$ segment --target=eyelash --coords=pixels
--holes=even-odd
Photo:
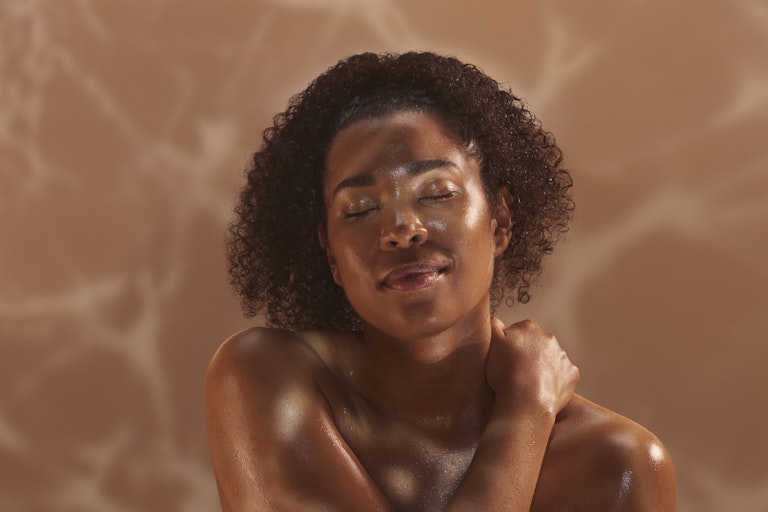
[[[439,202],[443,200],[449,199],[459,194],[455,190],[444,194],[433,195],[421,197],[418,201],[427,203],[434,202]],[[344,219],[353,219],[359,217],[361,217],[373,212],[379,208],[377,207],[373,207],[368,209],[356,212],[344,213]]]
[[[345,213],[344,215],[344,219],[350,219],[363,216],[376,210],[378,208],[371,208],[369,209],[357,212]]]
[[[451,191],[444,194],[439,194],[435,195],[427,196],[420,198],[420,201],[438,201],[451,198],[458,194],[456,191]]]

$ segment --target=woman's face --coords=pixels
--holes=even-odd
[[[380,118],[357,121],[340,132],[333,141],[327,159],[324,192],[327,209],[327,223],[324,236],[329,263],[335,280],[344,289],[349,302],[368,325],[396,337],[417,337],[433,335],[472,317],[487,317],[489,313],[489,295],[495,257],[506,248],[509,238],[509,211],[503,201],[491,210],[486,198],[477,161],[455,142],[437,116],[404,110]]]

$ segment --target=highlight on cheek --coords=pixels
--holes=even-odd
[[[488,217],[489,213],[489,208],[483,190],[470,190],[468,194],[480,194],[481,196],[480,200],[472,201],[467,201],[463,213],[465,223],[469,226],[476,226],[483,222],[483,219]]]
[[[434,230],[436,232],[447,232],[448,228],[447,224],[445,220],[439,219],[430,219],[427,225],[428,229]]]

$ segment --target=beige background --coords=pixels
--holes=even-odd
[[[647,425],[664,440],[677,463],[680,511],[768,511],[768,404],[766,288],[768,281],[768,3],[764,0],[529,1],[363,0],[152,0],[0,0],[0,511],[209,511],[219,506],[208,460],[202,415],[201,386],[206,363],[224,337],[247,325],[227,287],[221,240],[242,170],[268,121],[311,78],[347,54],[365,50],[431,49],[451,53],[477,64],[524,97],[561,143],[576,180],[577,215],[569,240],[548,263],[545,278],[531,305],[502,312],[507,322],[530,315],[557,334],[582,370],[581,393]]]

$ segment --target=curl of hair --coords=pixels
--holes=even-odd
[[[278,114],[263,134],[263,146],[255,153],[228,232],[227,247],[231,284],[239,295],[246,316],[264,313],[267,325],[292,330],[360,330],[362,323],[331,276],[324,251],[318,240],[318,226],[325,226],[325,207],[322,191],[326,154],[337,131],[361,118],[380,117],[398,110],[430,111],[448,122],[464,145],[472,148],[481,165],[482,177],[489,202],[495,201],[500,190],[506,187],[515,198],[510,204],[513,216],[512,243],[497,260],[491,296],[493,308],[503,300],[529,302],[531,282],[540,274],[543,256],[552,252],[554,243],[564,235],[574,207],[570,194],[572,182],[569,172],[561,167],[562,153],[551,136],[520,99],[474,66],[451,57],[430,53],[411,52],[402,54],[359,54],[341,61],[314,80],[304,91],[292,97],[286,111]]]

